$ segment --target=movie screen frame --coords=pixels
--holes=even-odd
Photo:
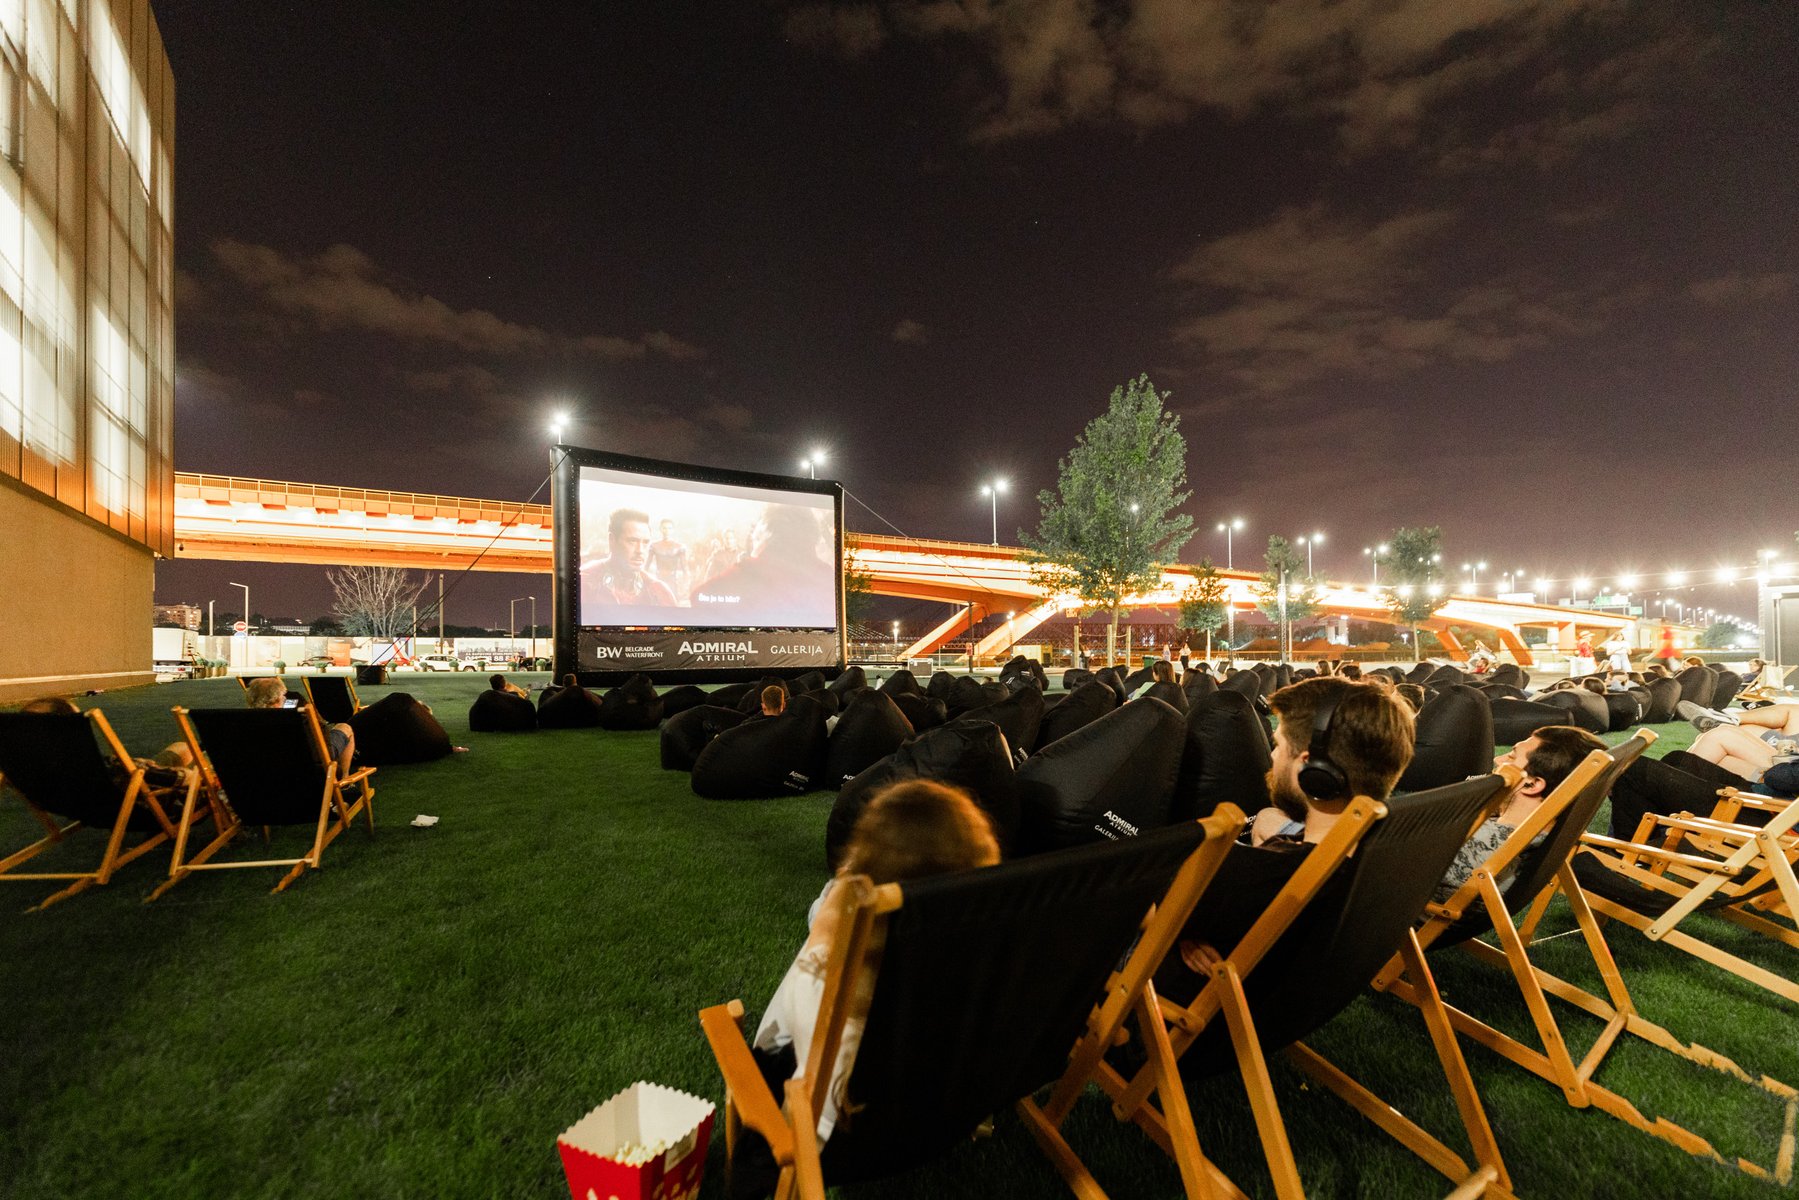
[[[553,565],[552,610],[555,679],[574,674],[583,686],[608,686],[642,672],[658,685],[795,676],[814,670],[833,676],[848,662],[842,564],[845,544],[843,487],[836,481],[716,468],[558,444],[552,482]],[[648,487],[663,482],[821,496],[830,498],[834,552],[834,627],[724,625],[691,621],[653,625],[581,625],[581,484],[584,467],[640,475]],[[669,611],[689,617],[696,609],[677,608]],[[601,652],[611,656],[601,662],[592,656]]]

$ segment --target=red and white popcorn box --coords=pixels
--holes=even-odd
[[[574,1200],[687,1200],[698,1195],[716,1109],[711,1102],[670,1087],[638,1081],[594,1109],[561,1134],[557,1144]]]

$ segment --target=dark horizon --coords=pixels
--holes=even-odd
[[[1799,166],[1793,153],[1799,26],[1779,4],[1694,11],[1671,2],[1350,6],[1100,5],[1096,1],[613,6],[572,15],[475,9],[453,20],[329,3],[221,11],[195,0],[155,4],[177,82],[177,468],[523,501],[544,477],[551,412],[571,412],[570,440],[603,449],[784,474],[817,445],[852,493],[850,527],[987,541],[983,479],[1009,477],[1000,535],[1035,523],[1034,497],[1114,386],[1147,371],[1184,419],[1196,533],[1181,558],[1224,557],[1216,521],[1244,516],[1236,563],[1254,561],[1267,534],[1324,531],[1320,573],[1365,578],[1361,551],[1400,525],[1441,524],[1447,559],[1563,579],[1747,566],[1764,547],[1791,557],[1799,513],[1748,488],[1799,434],[1789,383],[1799,372]],[[158,564],[158,601],[234,599],[233,578],[309,617],[330,607],[322,569],[177,560]],[[456,592],[466,613],[495,612],[548,579],[472,574]],[[1693,582],[1678,596],[1753,619],[1751,586]]]

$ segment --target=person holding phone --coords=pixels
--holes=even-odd
[[[249,708],[299,708],[299,699],[289,697],[283,681],[276,677],[264,677],[251,680],[246,689],[246,700]],[[341,778],[349,773],[354,755],[354,732],[348,724],[334,723],[323,727],[328,750]]]

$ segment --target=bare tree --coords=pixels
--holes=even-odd
[[[387,567],[350,566],[326,572],[334,593],[333,612],[347,633],[391,641],[410,632],[414,609],[427,585],[428,577],[415,581],[409,571]]]

